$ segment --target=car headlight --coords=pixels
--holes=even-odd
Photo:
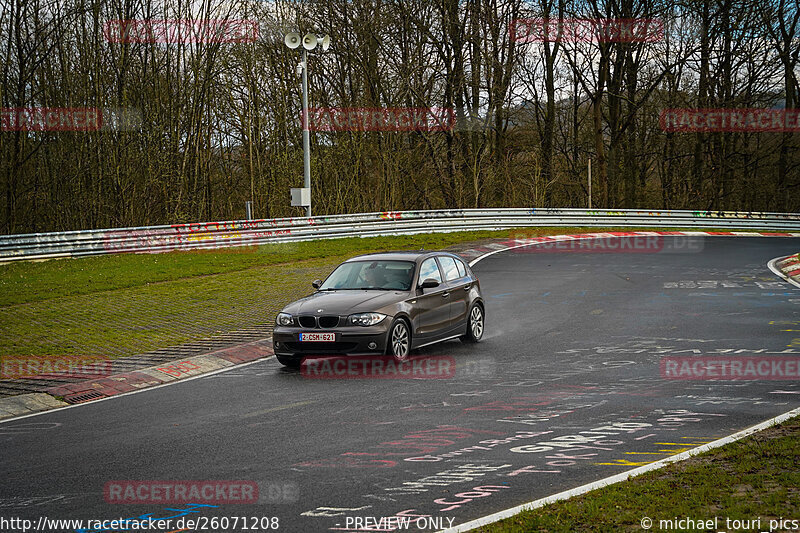
[[[276,320],[277,325],[282,326],[289,326],[293,325],[293,319],[292,315],[285,313],[278,313]]]
[[[348,316],[348,324],[351,325],[370,326],[375,325],[379,323],[386,318],[386,315],[378,313],[361,313]]]

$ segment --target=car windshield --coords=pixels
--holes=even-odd
[[[341,264],[323,283],[318,290],[356,290],[361,289],[384,290],[400,290],[405,291],[410,290],[414,272],[415,263],[408,261],[375,260],[371,261],[352,261]]]

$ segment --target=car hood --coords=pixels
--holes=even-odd
[[[295,314],[332,315],[346,315],[356,313],[386,311],[382,308],[395,304],[404,300],[408,297],[407,293],[399,291],[353,290],[337,290],[331,291],[317,292],[293,302],[284,308],[284,312]]]

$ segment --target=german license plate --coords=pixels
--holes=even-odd
[[[335,333],[299,333],[299,340],[302,342],[335,342]]]

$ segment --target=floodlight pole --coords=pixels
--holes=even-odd
[[[330,45],[330,36],[320,37],[310,32],[303,37],[298,33],[293,32],[285,35],[284,40],[287,47],[291,49],[297,49],[302,43],[302,60],[298,66],[298,72],[301,76],[302,96],[302,121],[304,164],[304,189],[291,188],[292,206],[306,206],[306,217],[311,217],[311,198],[310,155],[310,126],[308,102],[308,50],[316,48],[318,44],[322,44],[322,51],[327,50]]]
[[[307,50],[304,48],[302,52],[302,98],[303,130],[304,168],[304,186],[309,192],[308,204],[306,207],[306,216],[311,218],[311,197],[310,190],[311,186],[310,169],[310,142],[309,123],[308,100],[308,80],[307,73],[308,65],[307,61],[308,57]]]

